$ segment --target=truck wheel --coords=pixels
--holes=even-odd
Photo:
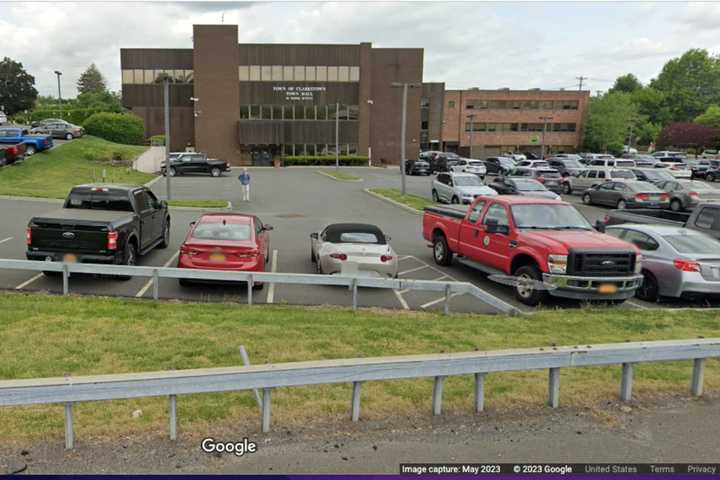
[[[27,145],[26,150],[26,155],[31,156],[36,153],[36,149],[35,146],[31,145]]]
[[[584,193],[582,197],[582,200],[584,204],[589,205],[592,203],[590,195],[588,193]]]
[[[432,199],[434,203],[439,203],[440,201],[439,196],[436,190],[432,190]]]
[[[125,254],[123,260],[123,265],[130,266],[135,266],[137,258],[136,257],[136,250],[134,244],[128,243],[125,249]],[[116,277],[118,280],[125,281],[130,280],[133,276],[127,276],[121,275]]]
[[[714,174],[710,173],[708,173],[705,178],[705,180],[709,182],[713,182],[715,181],[715,177]]]
[[[679,199],[673,199],[670,204],[670,209],[673,211],[678,212],[682,209],[682,205]]]
[[[515,297],[522,303],[529,306],[537,306],[546,298],[547,292],[535,288],[532,283],[542,281],[542,276],[538,268],[534,265],[527,265],[519,268],[514,272],[514,276],[518,279],[515,289]]]
[[[177,172],[175,168],[174,167],[170,167],[169,173],[170,171],[170,176],[173,177],[177,175]]]
[[[68,140],[68,141],[73,139],[73,135],[71,133],[67,133],[65,136],[65,139]]]
[[[458,198],[457,196],[453,196],[451,200],[451,203],[454,204],[458,204],[460,203]]]
[[[221,175],[221,171],[219,168],[215,167],[213,167],[210,171],[211,176],[214,177],[218,177]]]
[[[434,260],[438,265],[447,266],[451,265],[452,261],[453,255],[448,246],[446,238],[444,234],[436,234],[433,240],[433,256]]]
[[[569,182],[565,182],[564,184],[563,182],[563,193],[567,195],[572,194],[572,188]]]
[[[643,281],[640,287],[636,290],[635,295],[640,300],[651,302],[657,302],[659,295],[659,286],[657,280],[651,272],[643,270]]]
[[[162,240],[158,247],[159,248],[163,249],[168,247],[169,245],[170,233],[170,223],[169,218],[166,222],[163,232]]]

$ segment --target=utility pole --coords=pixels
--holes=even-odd
[[[473,142],[474,122],[475,114],[473,113],[468,115],[467,116],[467,120],[468,118],[470,123],[469,138],[469,144],[470,142],[469,149],[470,153],[469,154],[470,158],[475,158],[473,154]]]
[[[339,102],[336,102],[335,117],[335,144],[336,170],[339,170],[339,118],[340,114],[339,109]]]
[[[539,119],[543,121],[543,128],[541,140],[541,159],[544,159],[545,155],[545,136],[547,128],[547,122],[553,120],[553,117],[549,116],[544,116]]]
[[[54,71],[57,77],[58,95],[58,103],[60,110],[60,115],[62,118],[62,106],[61,87],[61,83],[60,78],[62,74],[63,73],[58,70]]]
[[[579,81],[579,86],[578,90],[581,91],[582,91],[583,81],[588,79],[589,78],[584,76],[580,76],[575,78]]]
[[[401,195],[405,196],[406,190],[405,166],[406,162],[406,140],[407,118],[407,97],[409,88],[417,88],[422,85],[418,83],[406,83],[394,82],[390,85],[395,88],[403,88],[402,97],[401,128],[401,157],[400,161],[401,177]]]
[[[170,88],[169,79],[165,77],[164,84],[164,116],[165,138],[165,164],[166,168],[165,170],[166,180],[167,200],[170,201],[171,197],[170,152],[170,111],[169,92]]]

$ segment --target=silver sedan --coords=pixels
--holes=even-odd
[[[706,297],[712,295],[720,296],[720,241],[700,232],[679,227],[656,225],[623,224],[607,227],[606,233],[636,245],[641,251],[642,261],[643,285],[635,292],[638,298],[648,301],[656,301],[663,297]]]
[[[376,226],[367,224],[346,223],[330,224],[319,232],[311,234],[311,261],[316,264],[318,273],[327,274],[337,274],[353,276],[370,276],[390,278],[396,278],[398,271],[398,260],[397,255],[388,242],[389,238]]]
[[[694,209],[701,200],[720,200],[720,191],[706,183],[696,180],[669,180],[656,185],[670,195],[670,207],[672,211],[689,210]]]

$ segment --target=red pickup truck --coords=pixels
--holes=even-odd
[[[0,166],[6,165],[10,165],[20,161],[24,159],[26,148],[25,144],[21,143],[11,145],[6,145],[0,144],[0,151],[5,154],[0,156],[0,162]]]
[[[545,300],[548,295],[583,300],[625,300],[633,295],[642,282],[640,253],[634,245],[596,231],[572,205],[556,200],[517,196],[479,197],[464,211],[450,207],[430,207],[425,209],[423,221],[423,237],[432,244],[434,261],[441,265],[450,265],[455,254],[460,262],[490,274],[514,286],[516,298],[524,304],[534,306]]]

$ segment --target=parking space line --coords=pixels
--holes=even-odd
[[[15,237],[7,237],[7,238],[0,240],[0,244],[1,244],[13,239]]]
[[[274,282],[269,284],[267,293],[266,302],[267,304],[271,304],[274,302],[275,284]],[[271,273],[276,273],[277,269],[277,262],[278,250],[274,249],[272,253],[271,268]]]
[[[422,265],[422,266],[408,270],[404,271],[398,273],[398,275],[404,275],[428,268],[427,265]]]
[[[143,297],[144,295],[147,291],[152,285],[153,281],[151,278],[138,292],[135,296],[139,298],[139,297]],[[180,251],[177,251],[163,266],[163,267],[167,267],[176,260],[179,255]]]
[[[43,273],[39,273],[15,287],[16,290],[21,290],[40,278],[44,276],[44,274]]]
[[[431,306],[441,302],[445,300],[444,296],[430,302],[424,304],[420,306],[421,310]],[[450,295],[450,299],[451,298],[461,295],[461,293],[454,293]]]
[[[399,302],[403,308],[403,309],[408,310],[410,309],[409,306],[403,297],[400,291],[396,290],[393,290]]]
[[[400,256],[398,259],[398,261],[402,261],[410,258],[415,258],[412,256]]]
[[[432,279],[433,281],[437,281],[447,278],[451,278],[447,275],[442,275],[442,276]]]

